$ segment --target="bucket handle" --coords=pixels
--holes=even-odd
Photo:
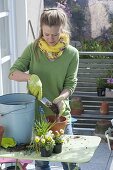
[[[18,111],[26,108],[27,107],[27,103],[26,105],[23,105],[25,106],[19,109],[16,109],[12,111],[3,113],[4,112],[0,113],[1,118],[3,116],[7,116],[5,115],[10,114],[16,111]]]

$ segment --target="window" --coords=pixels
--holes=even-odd
[[[8,4],[8,0],[1,0],[0,3],[0,95],[4,94],[5,93],[9,93],[7,92],[11,91],[11,84],[8,78],[8,74],[10,63],[10,45],[9,40],[10,42],[9,37],[9,19]]]

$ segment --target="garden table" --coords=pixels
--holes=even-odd
[[[78,164],[85,163],[89,161],[91,161],[90,160],[94,154],[94,153],[99,145],[101,140],[101,138],[97,136],[93,136],[75,135],[65,135],[64,138],[65,142],[63,145],[63,151],[59,154],[53,154],[52,156],[48,157],[41,157],[39,153],[33,152],[29,154],[24,151],[15,152],[11,152],[4,150],[1,149],[0,152],[0,157],[5,158],[14,158],[18,160],[20,159],[31,160],[47,161],[56,162],[67,162],[72,163],[74,162]]]

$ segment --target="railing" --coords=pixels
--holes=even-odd
[[[79,120],[73,125],[77,128],[95,128],[96,122],[99,120],[106,120],[104,119],[111,120],[113,117],[113,96],[112,98],[104,96],[97,96],[97,93],[96,88],[97,90],[96,83],[96,79],[101,76],[105,76],[107,72],[108,68],[110,71],[110,69],[113,70],[113,52],[80,52],[80,55],[85,55],[106,56],[110,56],[110,59],[106,57],[106,58],[99,59],[91,58],[90,59],[86,58],[82,59],[80,57],[80,61],[78,75],[78,80],[77,87],[72,97],[75,96],[79,96],[82,100],[84,108],[84,113],[80,116],[76,115],[75,117]],[[109,104],[109,113],[108,115],[104,115],[100,114],[100,106],[102,101],[107,101]]]

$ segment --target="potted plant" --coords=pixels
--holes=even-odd
[[[106,84],[106,80],[100,77],[99,76],[96,80],[97,90],[97,95],[100,96],[105,96]]]
[[[100,113],[104,115],[109,114],[109,103],[106,101],[102,101],[101,105],[100,106]]]
[[[55,145],[53,149],[53,153],[57,153],[57,154],[62,152],[62,145],[64,142],[63,136],[64,134],[64,130],[62,129],[61,128],[59,133],[59,131],[57,131],[54,133],[54,137]]]
[[[60,132],[60,128],[61,129],[65,130],[66,124],[67,126],[67,121],[66,117],[62,116],[56,117],[56,115],[50,115],[46,117],[47,121],[52,125],[50,129],[53,131],[54,134],[57,130],[58,131]]]
[[[71,114],[74,115],[81,115],[84,111],[83,105],[80,97],[72,97],[70,101]]]
[[[33,132],[34,130],[34,138],[32,142],[35,145],[33,145],[35,150],[41,153],[41,156],[47,157],[51,155],[53,150],[53,148],[55,144],[55,142],[53,138],[54,135],[52,131],[50,130],[51,128],[54,124],[54,123],[55,122],[51,123],[46,120],[46,118],[44,114],[42,116],[41,114],[40,120],[39,120],[35,122]]]
[[[40,152],[41,156],[46,157],[51,156],[54,148],[54,153],[60,153],[62,150],[63,139],[64,129],[60,129],[60,127],[65,127],[67,123],[67,121],[62,118],[65,118],[61,116],[60,118],[61,122],[57,122],[55,120],[53,116],[52,115],[52,119],[53,120],[47,119],[51,117],[50,116],[46,117],[45,116],[43,113],[40,117],[40,120],[36,121],[34,125],[33,131],[34,133],[33,138],[29,147],[29,150],[33,150],[37,152]],[[60,126],[60,123],[62,123],[63,120],[65,122],[63,126]],[[57,123],[59,126],[56,126]],[[57,148],[57,152],[56,150]]]
[[[42,157],[48,157],[52,155],[53,149],[55,144],[55,140],[53,138],[54,135],[51,130],[49,131],[44,135],[39,136],[35,136],[35,142],[37,150],[39,150],[41,154]]]

